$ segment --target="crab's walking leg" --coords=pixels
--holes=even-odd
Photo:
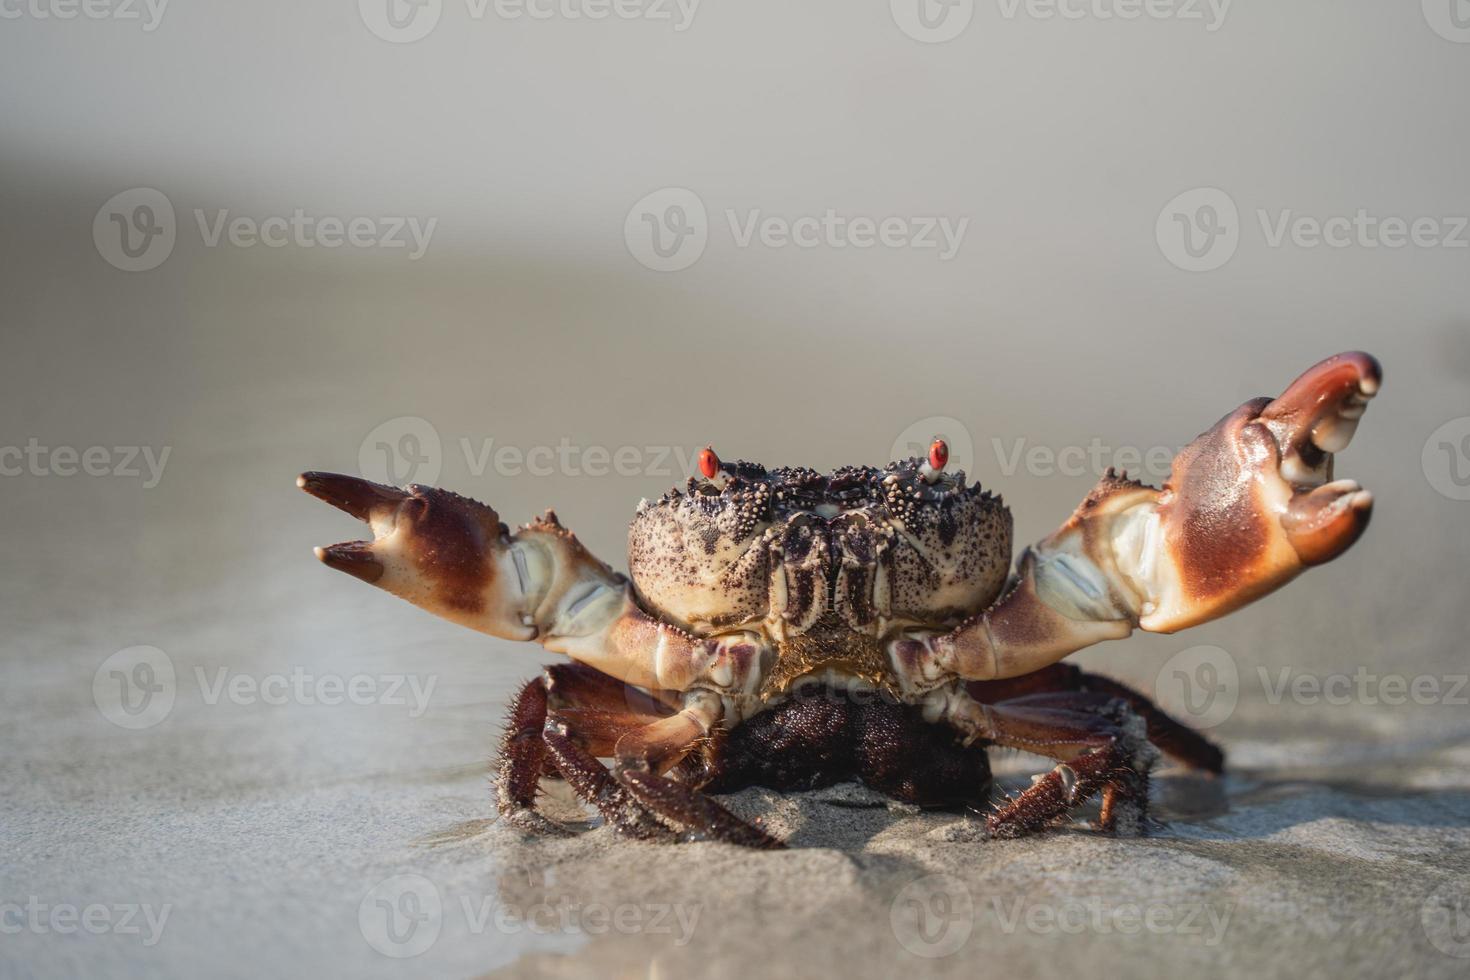
[[[551,512],[512,534],[491,507],[448,491],[416,485],[403,490],[344,475],[310,472],[297,479],[300,488],[369,524],[375,540],[347,542],[317,549],[317,556],[326,564],[393,593],[441,617],[497,637],[536,641],[623,682],[651,689],[686,690],[699,684],[738,697],[754,696],[765,648],[748,633],[700,639],[648,617],[637,605],[627,580],[590,554]]]
[[[785,846],[781,841],[736,816],[702,792],[662,773],[682,760],[712,734],[724,711],[719,698],[707,692],[692,692],[685,697],[685,706],[680,712],[621,737],[616,747],[615,777],[639,801],[667,825],[694,839],[708,838],[759,849],[779,849]]]
[[[504,819],[523,829],[539,833],[564,834],[568,832],[535,810],[540,781],[550,770],[559,774],[549,757],[543,734],[547,716],[547,688],[544,678],[539,677],[526,683],[511,704],[501,745],[495,784],[498,809]]]
[[[911,632],[891,642],[889,651],[895,674],[910,691],[930,691],[956,678],[988,681],[1034,672],[1083,647],[1127,635],[1135,628],[1167,633],[1216,618],[1278,588],[1310,566],[1332,560],[1357,540],[1369,521],[1372,497],[1351,480],[1332,480],[1333,454],[1345,448],[1382,377],[1375,359],[1355,351],[1334,356],[1306,371],[1278,399],[1260,398],[1240,406],[1179,453],[1162,491],[1108,473],[1062,527],[1022,555],[1013,586],[994,606],[948,633]]]
[[[1023,701],[1031,705],[1065,707],[1075,692],[1090,692],[1109,698],[1123,699],[1146,722],[1149,741],[1179,763],[1214,774],[1222,773],[1224,766],[1224,752],[1198,732],[1168,715],[1143,694],[1115,680],[1083,671],[1073,664],[1060,663],[1020,677],[994,681],[972,681],[965,685],[967,692],[979,702],[987,704]]]
[[[782,847],[780,842],[738,818],[693,787],[662,775],[711,738],[725,711],[720,697],[704,691],[681,696],[682,710],[583,665],[566,664],[549,667],[542,676],[526,685],[511,706],[496,781],[499,810],[508,822],[535,832],[565,832],[535,810],[537,788],[547,760],[582,800],[596,807],[606,820],[621,832],[643,839],[669,839],[677,835],[717,839],[744,846],[764,848]],[[599,757],[613,757],[616,765],[610,773]]]
[[[987,820],[992,836],[1013,837],[1040,830],[1101,790],[1105,794],[1098,826],[1102,831],[1135,834],[1143,832],[1148,807],[1148,772],[1158,753],[1146,737],[1144,721],[1123,701],[1080,691],[1048,705],[1032,704],[1030,698],[996,704],[980,704],[958,686],[930,702],[941,706],[942,717],[967,737],[1042,755],[1061,761],[1052,771],[1035,779],[1032,786],[1010,800]]]
[[[535,810],[540,779],[551,774],[565,779],[580,799],[596,807],[608,822],[624,833],[641,838],[666,838],[674,836],[650,816],[611,775],[597,757],[611,755],[620,734],[647,726],[669,711],[651,697],[582,665],[562,664],[547,668],[543,675],[527,683],[510,706],[495,781],[498,808],[504,819],[523,829],[540,833],[567,833],[564,829]]]

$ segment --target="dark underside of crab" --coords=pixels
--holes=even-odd
[[[1161,712],[1147,698],[1113,681],[1061,664],[1009,681],[971,682],[971,694],[990,703],[1007,724],[994,740],[968,742],[951,728],[926,721],[921,708],[875,693],[810,684],[733,730],[717,732],[666,769],[668,758],[639,738],[639,733],[672,713],[657,700],[578,664],[554,665],[521,689],[507,718],[496,781],[500,810],[509,821],[537,833],[567,833],[537,813],[536,798],[543,778],[565,780],[581,800],[594,806],[611,826],[630,836],[649,840],[713,839],[760,848],[781,847],[779,840],[732,814],[708,796],[756,786],[783,791],[810,790],[854,780],[901,802],[940,810],[985,812],[987,832],[998,837],[1020,836],[1061,820],[1080,802],[1101,792],[1098,830],[1138,834],[1147,820],[1148,772],[1156,747],[1183,765],[1217,775],[1223,769],[1223,753],[1204,737]],[[1003,805],[990,806],[992,789],[987,747],[1020,749],[1067,760]],[[611,770],[600,759],[615,759]]]

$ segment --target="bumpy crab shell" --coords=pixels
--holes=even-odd
[[[1011,560],[1012,516],[1000,498],[966,483],[964,474],[930,474],[920,459],[909,459],[883,467],[847,466],[825,475],[806,468],[766,469],[745,461],[722,465],[720,480],[697,480],[641,505],[629,529],[629,564],[634,586],[647,607],[662,618],[698,634],[770,623],[779,640],[826,623],[870,636],[882,636],[892,625],[950,623],[990,604],[1004,586]]]

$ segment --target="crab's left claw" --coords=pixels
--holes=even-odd
[[[1116,549],[1119,564],[1140,589],[1139,623],[1145,630],[1170,632],[1220,616],[1275,589],[1308,567],[1336,558],[1361,536],[1371,516],[1372,496],[1352,480],[1332,480],[1334,454],[1346,448],[1367,405],[1381,386],[1381,367],[1368,353],[1349,352],[1326,359],[1305,372],[1276,399],[1260,398],[1244,404],[1186,447],[1174,461],[1171,475],[1151,512],[1137,514],[1134,523],[1140,550],[1135,556],[1126,549],[1128,522],[1119,522],[1125,546]]]
[[[1293,490],[1280,522],[1303,565],[1321,564],[1338,556],[1358,539],[1371,517],[1372,495],[1352,480],[1331,480],[1335,454],[1347,447],[1369,402],[1377,393],[1383,376],[1377,360],[1363,352],[1351,352],[1331,357],[1310,369],[1262,411],[1259,422],[1274,436],[1279,452],[1278,476]]]

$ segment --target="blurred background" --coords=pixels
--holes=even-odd
[[[626,524],[638,500],[683,482],[700,447],[773,465],[879,464],[943,433],[965,469],[1012,505],[1018,545],[1053,530],[1110,464],[1162,481],[1168,456],[1245,398],[1276,392],[1322,356],[1359,347],[1381,358],[1387,381],[1338,468],[1376,492],[1374,524],[1350,554],[1237,615],[1179,636],[1137,636],[1079,657],[1211,727],[1244,765],[1290,766],[1300,745],[1349,753],[1355,777],[1464,742],[1470,479],[1470,141],[1462,102],[1470,77],[1470,10],[1462,0],[1131,4],[1124,0],[822,0],[796,5],[759,0],[336,0],[312,4],[194,0],[0,0],[0,365],[0,484],[4,517],[0,900],[173,909],[161,940],[28,925],[0,937],[4,971],[18,975],[419,969],[474,974],[583,939],[522,933],[440,941],[424,960],[393,960],[354,926],[364,891],[424,858],[422,842],[493,814],[485,773],[506,696],[548,656],[450,626],[317,565],[309,548],[357,536],[356,525],[293,487],[304,468],[436,483],[488,501],[512,524],[552,506],[598,555],[622,568]],[[1280,693],[1279,680],[1355,678],[1344,701]],[[486,865],[457,858],[435,880],[479,880]],[[1379,688],[1392,675],[1423,693],[1394,703]],[[1191,682],[1223,695],[1191,703]]]

